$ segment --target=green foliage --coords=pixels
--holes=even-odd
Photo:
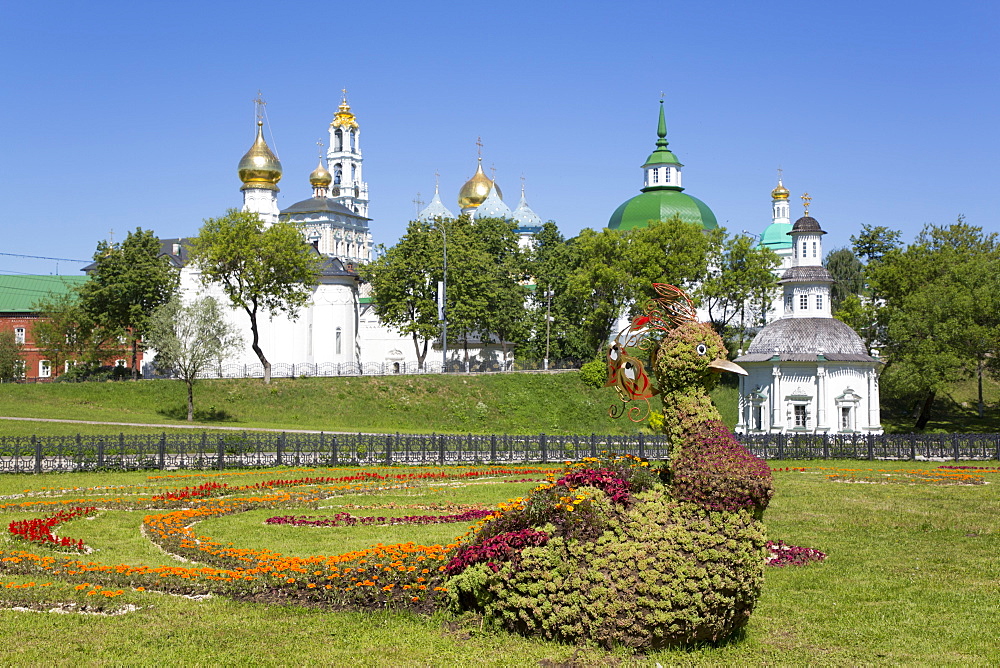
[[[580,379],[586,386],[598,389],[604,387],[607,381],[607,362],[600,360],[594,360],[581,366],[580,373]]]
[[[983,375],[996,358],[997,344],[1000,339],[1000,249],[996,234],[984,234],[982,228],[966,224],[962,218],[948,227],[926,226],[914,243],[904,250],[891,250],[869,269],[871,288],[885,301],[878,316],[884,324],[883,354],[889,359],[881,380],[888,397],[910,401],[921,406],[914,428],[921,429],[926,426],[935,395],[945,392],[950,384],[964,377]]]
[[[653,222],[647,227],[623,231],[603,229],[598,233],[586,228],[572,242],[578,262],[566,281],[567,296],[579,305],[581,317],[581,335],[591,353],[600,352],[612,334],[613,326],[630,305],[640,306],[654,296],[652,283],[666,283],[680,286],[691,285],[706,277],[708,250],[721,232],[706,232],[700,225],[684,223],[677,216],[665,222]]]
[[[372,262],[359,266],[359,273],[371,286],[375,312],[383,323],[393,326],[413,340],[418,363],[422,368],[427,353],[429,341],[441,333],[437,310],[437,281],[441,280],[442,257],[439,249],[441,232],[438,228],[445,224],[438,219],[433,225],[418,221],[410,221],[406,232],[395,245],[387,249],[383,247]]]
[[[0,382],[5,382],[14,380],[22,376],[24,368],[24,360],[22,354],[22,344],[17,343],[15,337],[13,330],[0,332]]]
[[[160,255],[160,240],[150,231],[137,228],[121,243],[99,242],[94,255],[94,265],[87,282],[79,289],[80,306],[93,320],[107,330],[130,342],[132,362],[130,366],[134,379],[138,374],[137,356],[141,341],[148,331],[152,312],[159,306],[167,302],[176,291],[179,283],[179,270],[172,265],[166,256]]]
[[[67,362],[73,362],[79,368],[76,373],[87,374],[99,369],[106,358],[118,350],[118,330],[102,323],[91,312],[84,308],[78,294],[72,292],[44,298],[35,304],[36,311],[43,316],[34,324],[33,337],[38,348],[51,363],[54,375],[64,368]]]
[[[545,546],[525,549],[518,571],[507,565],[489,579],[489,590],[496,600],[485,605],[486,615],[512,631],[568,643],[596,643],[602,647],[646,650],[724,639],[746,623],[762,587],[766,539],[763,528],[749,512],[711,513],[696,506],[671,500],[661,489],[640,493],[635,504],[616,524],[592,542],[554,538]]]
[[[299,226],[286,220],[266,227],[257,214],[229,209],[224,217],[206,219],[198,235],[191,242],[191,261],[199,267],[203,284],[218,284],[234,308],[244,310],[249,317],[252,336],[251,346],[264,367],[264,383],[270,383],[271,366],[259,345],[258,318],[263,315],[284,313],[293,319],[310,298],[323,260],[303,239]]]
[[[697,289],[696,295],[708,309],[709,318],[718,331],[732,331],[737,341],[736,346],[740,349],[744,348],[744,341],[751,330],[764,323],[777,282],[772,271],[780,264],[780,258],[768,247],[756,245],[753,239],[745,236],[725,237],[723,230],[715,237],[710,251],[709,274]]]
[[[844,248],[831,251],[823,260],[823,265],[831,275],[835,282],[831,287],[831,309],[837,311],[847,297],[857,297],[863,294],[865,285],[864,278],[864,266],[852,250]]]
[[[156,365],[160,371],[175,374],[184,381],[187,388],[187,420],[192,422],[194,414],[193,386],[197,376],[213,362],[221,363],[222,359],[241,344],[239,332],[223,316],[215,299],[208,297],[198,299],[188,305],[183,305],[178,297],[174,297],[153,313],[147,335],[148,343],[157,350]]]

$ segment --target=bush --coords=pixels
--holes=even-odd
[[[708,510],[731,510],[751,509],[761,516],[773,495],[773,479],[769,466],[746,450],[720,421],[712,421],[681,448],[661,474],[676,499],[695,503]]]
[[[522,634],[571,643],[595,642],[606,648],[623,647],[640,650],[724,639],[747,622],[761,588],[766,557],[766,536],[762,525],[747,510],[724,513],[706,511],[693,504],[673,501],[661,489],[640,493],[634,506],[614,526],[592,542],[553,538],[546,545],[525,549],[518,569],[508,565],[486,578],[489,596],[483,596],[486,617]]]
[[[598,389],[604,387],[608,380],[607,371],[607,362],[603,360],[596,360],[583,364],[580,369],[580,379],[585,385]]]

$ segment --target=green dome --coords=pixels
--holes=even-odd
[[[650,221],[665,221],[677,214],[683,222],[700,224],[707,231],[718,227],[716,217],[709,207],[699,199],[677,190],[658,189],[644,192],[628,200],[618,207],[609,220],[608,229],[627,230],[639,227],[646,227]]]
[[[792,230],[792,223],[771,223],[765,230],[760,239],[760,245],[768,247],[773,250],[792,248],[793,242],[791,237],[788,233]]]

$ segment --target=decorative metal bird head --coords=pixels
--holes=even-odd
[[[725,359],[726,351],[720,337],[706,324],[698,322],[695,308],[686,293],[678,287],[666,284],[652,284],[657,296],[646,303],[641,314],[619,333],[607,351],[608,379],[606,386],[614,386],[622,403],[610,406],[609,414],[615,419],[627,413],[630,421],[643,421],[650,413],[649,399],[662,391],[651,382],[642,362],[630,353],[630,349],[647,352],[653,361],[659,384],[673,386],[686,382],[693,383],[707,371],[730,371],[746,374],[744,370]],[[662,343],[669,340],[670,351],[661,350]],[[670,354],[671,360],[658,360],[663,353]]]

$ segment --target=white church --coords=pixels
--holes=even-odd
[[[359,373],[405,373],[419,370],[412,339],[379,322],[369,293],[356,268],[372,259],[373,242],[368,219],[369,191],[363,176],[363,159],[360,141],[360,126],[345,96],[329,127],[329,143],[325,167],[322,160],[308,178],[313,196],[280,210],[278,204],[278,183],[283,175],[282,165],[263,137],[263,121],[258,117],[256,140],[237,165],[243,197],[242,210],[257,213],[266,226],[285,219],[301,225],[305,239],[325,261],[308,304],[292,319],[283,314],[265,315],[258,322],[261,349],[271,363],[273,375],[351,375]],[[163,251],[181,271],[181,296],[186,300],[208,295],[215,297],[230,320],[242,333],[246,344],[209,374],[225,376],[262,375],[260,361],[250,348],[249,317],[241,310],[232,309],[218,285],[203,286],[197,266],[189,263],[184,239],[163,239]],[[485,215],[509,218],[517,222],[521,246],[526,246],[543,223],[522,198],[516,211],[503,204],[499,187],[483,173],[481,154],[477,171],[458,194],[461,212],[477,219]],[[434,201],[417,216],[422,220],[453,216],[435,191]],[[470,357],[494,358],[500,354],[498,345],[469,342]],[[460,351],[449,348],[449,368],[461,368]],[[441,369],[441,353],[430,352],[426,364]],[[154,373],[148,360],[145,373]],[[440,340],[434,346],[440,351]]]
[[[749,373],[740,378],[737,433],[759,434],[772,433],[845,434],[881,433],[878,374],[880,361],[870,355],[861,337],[846,324],[832,317],[830,293],[833,278],[822,265],[822,237],[825,233],[816,219],[808,215],[808,196],[805,214],[792,225],[788,223],[788,191],[780,184],[772,193],[774,204],[774,220],[760,241],[781,254],[784,269],[779,282],[782,294],[775,307],[776,315],[756,336],[747,350],[734,360]]]

